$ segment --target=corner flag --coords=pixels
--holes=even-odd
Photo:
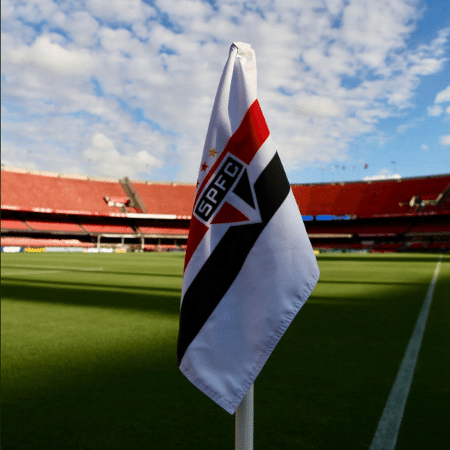
[[[233,43],[220,81],[213,108],[201,162],[185,260],[177,354],[180,370],[193,384],[232,415],[258,375],[276,345],[314,288],[319,277],[319,269],[296,202],[257,99],[256,61],[254,52],[249,44]]]

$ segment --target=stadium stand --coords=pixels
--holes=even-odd
[[[10,219],[1,219],[1,229],[2,231],[23,230],[30,230],[30,227],[24,222],[20,220]]]
[[[411,227],[408,233],[412,235],[423,234],[450,234],[450,220],[438,220],[431,223],[419,223]]]
[[[428,243],[426,242],[412,242],[408,244],[408,246],[409,250],[413,251],[414,250],[424,250],[428,245]]]
[[[146,235],[177,235],[186,237],[188,229],[179,227],[177,228],[149,227],[147,226],[140,226],[139,229],[140,233]]]
[[[180,219],[190,219],[192,211],[195,192],[195,186],[187,184],[167,183],[168,184],[156,183],[133,182],[136,191],[139,195],[146,207],[146,212],[152,214],[173,215]]]
[[[441,252],[447,251],[447,253],[450,249],[450,242],[446,241],[436,241],[429,243],[427,246],[428,249],[435,249]]]
[[[130,227],[125,225],[103,224],[98,224],[82,223],[80,224],[83,228],[83,229],[90,233],[103,234],[101,233],[116,234],[133,234],[134,230]]]
[[[2,233],[2,246],[19,245],[39,247],[45,243],[49,246],[71,242],[76,246],[95,247],[115,247],[153,251],[168,251],[185,249],[195,192],[194,184],[148,182],[63,175],[20,170],[2,167],[1,229]],[[315,248],[325,250],[388,252],[395,251],[450,251],[450,174],[430,177],[341,183],[324,183],[292,186],[294,195],[305,218],[305,227]]]
[[[293,185],[292,189],[302,214],[316,216],[325,214],[346,215],[355,218],[396,217],[394,216],[416,215],[422,212],[427,215],[436,214],[447,214],[450,207],[449,197],[438,199],[440,195],[446,191],[450,185],[450,175],[443,176],[361,182],[340,183],[336,184]],[[429,202],[422,211],[418,212],[415,204],[409,204],[414,197],[431,199],[435,199],[436,204]]]
[[[394,253],[398,251],[400,248],[404,246],[404,243],[400,242],[386,242],[384,243],[380,243],[371,248],[371,252],[384,252],[382,253],[389,252]]]
[[[49,221],[43,221],[27,220],[26,223],[32,230],[41,231],[50,231],[56,233],[60,232],[63,233],[69,232],[80,233],[85,233],[86,231],[81,228],[79,224],[73,223],[65,223]]]
[[[391,236],[406,232],[410,226],[407,221],[403,222],[398,220],[395,221],[391,219],[387,222],[383,222],[378,220],[374,221],[343,220],[314,221],[306,223],[306,227],[309,233],[318,235],[323,234],[356,234],[360,236]]]
[[[119,207],[110,207],[105,201],[105,197],[124,197],[125,193],[118,180],[93,179],[86,177],[76,177],[67,175],[30,173],[20,171],[2,170],[2,210],[10,208],[15,210],[34,211],[65,214],[111,215],[124,213]],[[131,212],[135,212],[135,208],[130,208]]]
[[[4,246],[34,247],[79,247],[86,248],[96,246],[92,243],[83,242],[79,240],[75,239],[51,239],[37,238],[15,237],[1,237],[1,245]]]

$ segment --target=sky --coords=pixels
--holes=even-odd
[[[258,100],[291,183],[317,183],[450,174],[450,2],[446,0],[319,0],[283,1],[153,0],[1,0],[2,51],[1,58],[1,161],[4,166],[60,173],[171,182],[195,182],[217,87],[232,42],[249,42],[255,51],[258,71]]]

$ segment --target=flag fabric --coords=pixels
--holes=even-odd
[[[257,99],[256,61],[254,52],[249,44],[233,43],[218,87],[202,156],[185,260],[181,304],[177,357],[180,370],[193,384],[229,413],[233,413],[253,383],[279,340],[316,285],[319,275],[319,269],[296,202]]]

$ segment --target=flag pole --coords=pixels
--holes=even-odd
[[[254,404],[254,386],[253,383],[249,390],[239,405],[235,413],[235,450],[253,450],[253,426]]]

